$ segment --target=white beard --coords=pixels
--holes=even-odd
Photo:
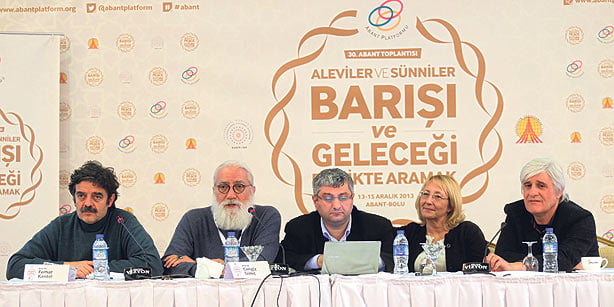
[[[248,211],[247,208],[250,205],[244,204],[237,200],[228,200],[218,203],[214,199],[214,203],[212,206],[212,212],[215,223],[220,229],[225,230],[240,230],[245,228],[251,222],[252,216]],[[228,204],[236,204],[240,207],[236,208],[225,208],[224,206]],[[247,202],[248,204],[251,200]]]

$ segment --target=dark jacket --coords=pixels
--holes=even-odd
[[[595,222],[592,214],[578,205],[571,201],[562,202],[558,206],[550,225],[535,225],[533,215],[526,210],[523,199],[505,206],[504,210],[507,215],[506,220],[506,226],[502,231],[496,246],[495,253],[509,262],[518,262],[523,260],[527,253],[527,245],[521,242],[526,241],[537,241],[538,243],[533,245],[532,252],[539,262],[539,268],[541,272],[543,265],[543,250],[541,242],[543,235],[542,231],[547,227],[552,227],[558,240],[558,263],[560,271],[570,271],[581,261],[581,257],[588,256],[599,256],[597,243]]]
[[[469,221],[464,221],[449,231],[444,238],[446,267],[446,271],[451,272],[462,271],[462,263],[471,262],[482,262],[484,256],[487,243],[481,230],[477,225]],[[408,264],[410,271],[414,271],[414,263],[417,257],[423,250],[420,243],[426,243],[426,227],[416,223],[411,223],[398,229],[404,230],[409,243],[409,259]]]
[[[304,271],[304,267],[306,262],[315,255],[323,253],[324,244],[327,240],[322,233],[320,221],[321,217],[316,210],[311,213],[296,217],[288,222],[285,227],[285,236],[281,243],[285,251],[285,257],[288,264],[298,271]],[[380,256],[384,262],[385,266],[384,270],[390,273],[393,269],[392,253],[393,229],[390,220],[380,216],[359,210],[354,206],[351,215],[352,220],[350,232],[347,237],[347,241],[381,241],[381,247]],[[276,262],[282,262],[282,249],[280,249]]]

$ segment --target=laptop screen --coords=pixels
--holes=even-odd
[[[346,275],[373,274],[378,272],[378,267],[381,241],[352,241],[338,242],[326,241],[324,247],[323,258],[322,273],[327,274],[342,274]]]

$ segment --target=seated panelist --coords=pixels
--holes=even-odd
[[[359,210],[353,205],[354,191],[354,184],[352,178],[343,170],[336,168],[322,170],[312,181],[313,193],[312,198],[316,211],[292,219],[285,225],[285,236],[281,243],[285,250],[286,263],[298,271],[318,270],[322,268],[324,245],[326,241],[381,241],[381,246],[379,270],[393,271],[392,252],[393,231],[391,222],[386,218]],[[283,251],[281,248],[276,261],[282,263]]]
[[[552,228],[558,240],[558,265],[560,271],[569,271],[575,268],[581,268],[581,257],[590,256],[599,256],[596,235],[596,229],[594,217],[591,213],[570,200],[565,190],[565,181],[564,174],[560,166],[553,160],[542,158],[538,158],[530,161],[523,167],[520,173],[521,190],[524,199],[505,205],[504,210],[506,214],[506,226],[502,230],[494,253],[488,255],[487,260],[491,265],[492,271],[526,270],[521,261],[527,254],[527,246],[521,242],[536,241],[532,248],[533,255],[538,259],[540,272],[543,268],[543,248],[541,243],[546,228]]]
[[[271,206],[254,205],[253,200],[256,189],[252,173],[244,163],[231,160],[223,163],[217,167],[213,175],[214,184],[212,189],[214,204],[208,207],[192,209],[184,215],[177,226],[171,241],[163,257],[165,274],[183,274],[195,276],[196,270],[196,258],[204,257],[223,264],[224,260],[224,243],[229,231],[235,232],[241,246],[263,245],[264,248],[258,260],[264,260],[270,263],[274,261],[279,245],[279,235],[281,220],[278,210]],[[245,259],[242,250],[240,258]]]
[[[459,185],[453,177],[445,175],[436,175],[427,179],[417,197],[415,204],[420,223],[413,222],[398,229],[404,230],[409,243],[409,258],[408,265],[411,271],[419,271],[421,262],[425,255],[420,243],[434,242],[444,247],[435,264],[437,271],[445,271],[454,272],[462,270],[462,264],[468,262],[482,262],[485,253],[486,243],[483,233],[477,225],[469,221],[465,221],[465,216],[462,209],[462,198]]]
[[[162,274],[162,265],[159,258],[159,254],[151,238],[134,215],[115,206],[118,194],[119,183],[112,168],[106,168],[96,161],[89,161],[73,172],[70,183],[68,187],[76,207],[75,212],[57,217],[41,230],[34,235],[24,246],[9,259],[6,275],[7,279],[18,278],[23,278],[25,264],[42,264],[46,262],[60,264],[67,264],[77,269],[77,278],[84,278],[93,271],[92,252],[92,246],[97,234],[104,234],[104,238],[109,247],[108,254],[108,264],[111,272],[122,272],[127,267],[150,267],[154,276]],[[133,239],[117,219],[122,219],[123,223],[135,237]],[[135,240],[144,248],[139,247]]]

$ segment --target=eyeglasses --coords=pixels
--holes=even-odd
[[[334,196],[329,194],[322,196],[317,196],[317,198],[323,200],[324,202],[331,203],[336,199],[337,199],[341,202],[344,202],[354,197],[353,196],[353,195],[342,194],[338,196]]]
[[[254,185],[248,185],[240,183],[238,183],[233,185],[232,186],[233,191],[237,194],[241,194],[248,186],[250,187]],[[222,183],[217,185],[216,186],[217,190],[222,194],[227,194],[230,190],[231,186],[230,185],[226,183]]]
[[[429,192],[425,191],[420,191],[419,194],[421,198],[426,199],[427,199],[432,195],[433,199],[436,201],[448,200],[450,198],[446,198],[440,195],[441,194],[430,194]]]

